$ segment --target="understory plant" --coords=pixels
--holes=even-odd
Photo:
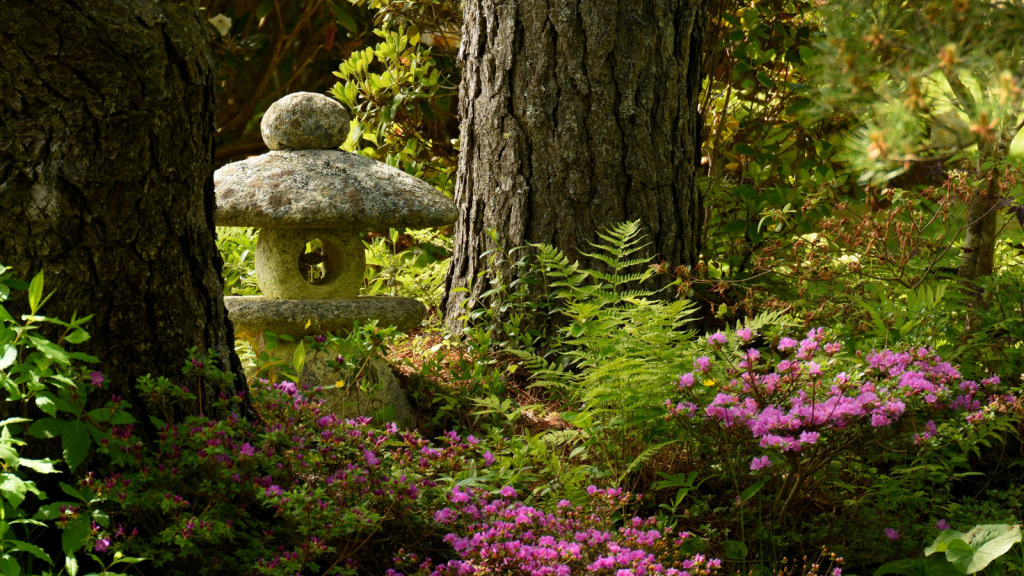
[[[590,485],[583,503],[575,505],[564,498],[548,511],[521,502],[514,487],[506,486],[494,493],[456,485],[449,496],[449,505],[435,513],[435,520],[453,531],[445,537],[459,555],[459,559],[435,566],[430,561],[418,566],[417,574],[490,574],[567,576],[571,574],[618,575],[663,574],[667,576],[696,576],[716,574],[722,565],[722,561],[697,553],[702,544],[688,532],[673,533],[659,530],[657,519],[635,517],[619,522],[624,512],[636,503],[636,498],[618,488],[601,489]]]

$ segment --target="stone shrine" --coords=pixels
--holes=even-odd
[[[377,319],[382,326],[394,325],[402,332],[420,324],[427,310],[415,298],[358,296],[366,266],[362,233],[369,229],[418,228],[451,225],[458,218],[455,204],[428,184],[384,163],[337,149],[345,142],[349,128],[349,116],[343,105],[321,94],[295,93],[276,101],[264,115],[260,131],[271,152],[224,166],[215,172],[216,225],[260,228],[255,257],[255,276],[263,296],[230,296],[224,300],[237,332],[259,335],[268,330],[295,337],[350,330],[355,322]],[[389,367],[381,360],[371,370],[382,389],[374,398],[356,392],[345,399],[345,415],[366,414],[387,405],[393,406],[399,425],[411,426],[411,410]],[[327,358],[308,358],[302,375],[332,394],[342,392],[334,387],[336,373],[327,367]],[[280,341],[276,356],[290,358],[298,344]],[[310,253],[305,252],[309,244],[318,246]]]

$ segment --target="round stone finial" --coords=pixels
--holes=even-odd
[[[261,132],[265,143],[272,150],[291,149],[296,150],[335,149],[343,144],[348,135],[350,118],[346,109],[337,101],[321,94],[305,92],[297,92],[284,97],[272,104],[264,115],[261,124]]]

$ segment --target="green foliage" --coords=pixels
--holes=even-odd
[[[434,230],[407,230],[405,236],[392,228],[387,236],[374,236],[366,246],[367,269],[362,293],[369,296],[388,295],[416,298],[433,311],[439,307],[444,287],[444,279],[447,268],[447,257],[452,248],[453,239]],[[409,248],[399,249],[407,243]]]
[[[14,278],[0,265],[0,380],[6,399],[5,414],[21,414],[0,421],[0,493],[3,499],[0,511],[0,573],[11,576],[22,574],[52,574],[55,569],[73,576],[78,573],[78,556],[89,543],[99,539],[98,532],[109,526],[109,517],[97,509],[78,514],[75,502],[41,503],[49,498],[37,486],[32,475],[60,473],[62,463],[72,472],[84,462],[97,442],[108,443],[115,428],[135,422],[116,399],[91,410],[86,409],[89,397],[102,388],[104,377],[99,371],[89,372],[77,363],[96,363],[96,359],[80,352],[66,350],[64,346],[79,344],[89,339],[89,334],[83,327],[92,317],[73,317],[70,323],[42,315],[41,310],[50,296],[44,296],[44,274],[40,271],[28,285]],[[26,447],[32,439],[60,439],[63,461],[25,456]],[[40,547],[46,529],[54,530],[53,521],[57,518],[62,534],[63,563],[52,558]],[[30,312],[18,323],[2,305],[10,296],[12,289],[26,289]],[[111,568],[134,563],[141,559],[118,555],[105,562],[90,551],[85,554],[108,574],[115,575]],[[96,505],[105,500],[91,492],[78,492],[62,483],[65,492],[79,500]],[[44,326],[60,336],[55,343],[40,333]],[[41,418],[31,417],[30,406],[46,415]]]
[[[224,289],[224,295],[239,295],[246,296],[259,294],[259,289],[256,282],[255,271],[255,256],[258,233],[255,229],[249,228],[219,227],[217,237],[217,245],[224,263],[223,269]]]
[[[374,32],[383,39],[375,47],[356,52],[333,73],[341,80],[331,89],[331,94],[353,112],[354,119],[351,132],[344,148],[390,164],[450,192],[454,184],[454,170],[458,152],[457,141],[453,135],[454,104],[458,86],[451,81],[452,64],[423,45],[421,31],[414,25],[395,29],[386,28]]]
[[[994,562],[1000,562],[999,568],[1004,568],[1001,561],[1014,546],[1022,542],[1020,526],[1000,525],[980,525],[965,533],[954,530],[944,530],[924,551],[926,558],[899,560],[884,564],[874,571],[874,576],[882,576],[886,574],[897,574],[909,576],[952,576],[981,573]],[[1024,548],[1020,556],[1024,559]]]

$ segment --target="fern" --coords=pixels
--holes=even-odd
[[[592,449],[581,451],[604,460],[599,464],[618,478],[639,472],[675,441],[664,442],[661,402],[668,396],[675,379],[683,371],[694,334],[684,328],[696,308],[685,300],[659,298],[663,291],[644,286],[652,278],[651,258],[637,256],[650,245],[643,239],[639,222],[626,222],[600,232],[593,253],[584,254],[608,266],[602,270],[583,269],[550,245],[534,245],[537,267],[557,312],[569,321],[557,333],[558,359],[553,361],[531,351],[511,350],[534,375],[533,386],[565,394],[578,421],[592,423],[576,435],[551,433],[544,439],[553,445],[584,443]],[[750,321],[756,324],[777,321],[772,315]]]

